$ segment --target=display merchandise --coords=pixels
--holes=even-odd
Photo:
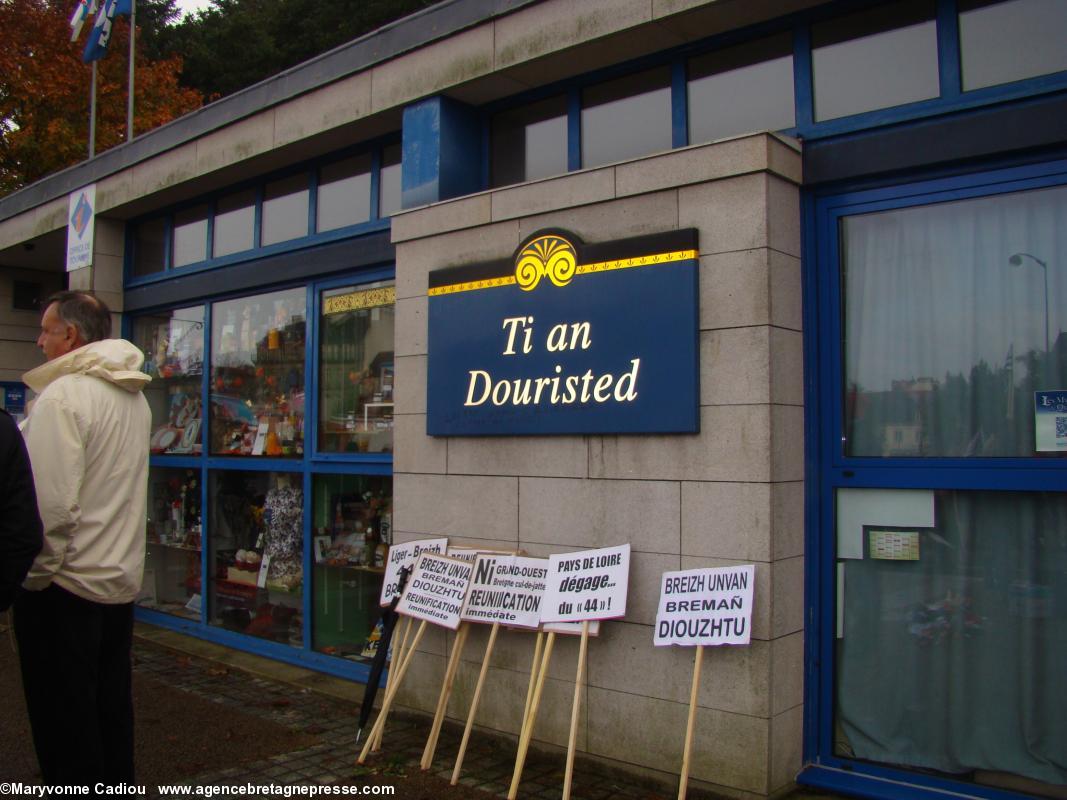
[[[141,592],[136,602],[141,606],[190,619],[200,619],[202,526],[201,489],[197,471],[190,469],[154,468],[150,471],[148,506],[146,560]]]

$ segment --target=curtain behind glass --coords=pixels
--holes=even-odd
[[[1067,661],[1067,583],[1067,499],[1059,493],[937,492],[935,528],[922,531],[918,560],[896,561],[865,558],[840,560],[844,573],[843,618],[837,652],[837,753],[894,765],[926,768],[983,780],[982,771],[1014,774],[1051,784],[1067,784],[1067,697],[1061,681]]]
[[[841,225],[844,314],[844,447],[847,456],[989,457],[1034,455],[1034,391],[1067,389],[1067,337],[1062,336],[1067,285],[1067,189],[1058,187],[849,217]],[[1048,281],[1048,317],[1046,313],[1045,273]]]

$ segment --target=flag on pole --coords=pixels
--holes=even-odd
[[[96,0],[80,0],[70,20],[70,26],[72,30],[71,42],[76,42],[81,32],[85,20],[97,12],[98,8]]]
[[[88,38],[83,54],[83,62],[90,63],[106,55],[108,45],[111,37],[113,22],[117,16],[130,15],[132,10],[132,0],[103,0]]]

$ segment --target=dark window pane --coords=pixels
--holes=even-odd
[[[936,97],[940,94],[934,4],[928,0],[910,0],[866,10],[813,26],[812,32],[816,120],[826,120]]]
[[[961,0],[959,17],[963,88],[970,90],[1067,70],[1067,3],[1062,0],[1012,0],[1000,3],[976,0]]]
[[[362,223],[370,220],[370,197],[371,159],[369,155],[358,155],[322,167],[319,174],[317,209],[317,231],[322,232]]]
[[[694,58],[689,64],[688,101],[689,105],[689,142],[694,144],[745,133],[792,128],[795,124],[792,42],[790,33],[769,39],[746,44]]]
[[[397,144],[383,148],[379,176],[379,216],[383,218],[392,215],[401,209],[401,146]]]
[[[152,466],[149,471],[146,532],[147,542],[142,589],[136,601],[139,606],[196,621],[200,620],[202,515],[201,506],[200,470]]]
[[[308,232],[308,219],[309,199],[308,178],[307,174],[299,174],[265,185],[262,218],[262,245],[264,246],[306,236]]]
[[[40,312],[42,303],[45,295],[41,282],[13,279],[13,286],[12,309],[17,310]]]
[[[172,266],[179,267],[205,260],[207,256],[208,209],[205,204],[177,212],[174,217],[174,223],[172,249]]]
[[[165,234],[166,222],[164,218],[142,222],[136,226],[133,245],[133,256],[132,273],[135,278],[163,271],[165,264]]]
[[[255,194],[253,190],[246,190],[222,198],[218,201],[214,221],[214,241],[213,258],[251,249],[254,243],[254,224]]]
[[[565,96],[559,96],[494,115],[492,123],[492,185],[501,186],[564,173],[568,168],[567,149],[567,105]]]
[[[581,116],[582,134],[582,167],[589,167],[618,161],[668,149],[672,147],[670,72],[668,67],[664,67],[594,86],[584,91]]]

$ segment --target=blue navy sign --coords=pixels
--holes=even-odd
[[[697,231],[690,229],[599,244],[584,244],[569,231],[540,231],[522,244],[512,259],[432,271],[429,280],[429,341],[427,431],[429,435],[582,434],[677,433],[699,431]]]

